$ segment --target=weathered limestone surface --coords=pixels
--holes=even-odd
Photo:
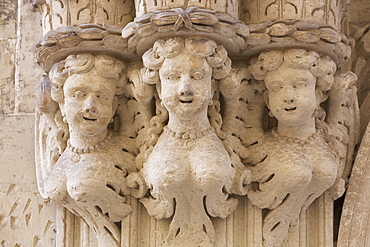
[[[367,246],[370,244],[369,235],[368,223],[370,215],[369,208],[369,200],[366,200],[370,190],[369,177],[369,171],[366,166],[369,164],[369,151],[370,145],[369,141],[370,137],[369,126],[364,135],[352,172],[352,176],[346,197],[346,200],[343,207],[342,218],[341,217],[342,223],[340,229],[338,243],[338,247],[363,246]]]
[[[334,218],[333,202],[344,193],[345,185],[349,185],[339,236],[339,246],[366,245],[369,238],[362,220],[368,220],[366,171],[367,134],[350,179],[355,147],[365,130],[370,117],[368,92],[369,58],[369,23],[358,23],[370,20],[368,12],[370,5],[366,0],[352,1],[346,11],[348,0],[296,1],[279,0],[205,1],[57,0],[14,1],[6,0],[0,2],[0,163],[2,167],[0,186],[0,242],[2,246],[167,247],[207,246],[228,247],[330,247],[336,245]],[[360,137],[357,106],[356,85],[359,90],[362,123]],[[40,7],[41,15],[31,11],[31,5]],[[36,64],[35,45],[40,65],[44,71]]]
[[[18,23],[17,19],[18,11],[18,1],[7,0],[3,0],[1,4],[0,15],[0,32],[1,38],[12,39],[16,39],[16,31]]]
[[[25,1],[19,10],[20,18],[18,26],[17,43],[15,58],[16,69],[15,82],[16,97],[15,101],[16,113],[34,113],[35,97],[35,88],[43,72],[35,62],[35,49],[32,41],[39,39],[42,35],[42,30],[40,26],[40,22],[38,18],[35,18],[35,13],[31,12],[31,2]]]
[[[30,1],[6,1],[0,2],[0,114],[0,163],[2,168],[0,178],[0,242],[2,246],[52,246],[55,238],[55,212],[56,205],[41,198],[38,192],[35,176],[34,157],[34,108],[35,104],[34,95],[34,90],[42,72],[35,62],[34,49],[34,42],[40,38],[42,31],[39,21],[30,10]]]
[[[34,134],[33,116],[16,116],[2,115],[0,118],[1,127],[0,134],[0,164],[2,165],[0,187],[0,243],[4,246],[52,246],[54,238],[55,216],[55,204],[48,202],[47,203],[39,196],[35,179],[34,154],[34,145],[32,141]]]
[[[0,64],[2,71],[0,74],[0,80],[1,86],[0,88],[1,92],[1,96],[0,100],[1,104],[0,106],[2,114],[9,114],[14,112],[15,102],[15,88],[14,90],[15,83],[14,79],[15,73],[15,62],[14,64],[15,53],[16,39],[10,39],[0,38],[0,43],[2,48],[1,53],[0,60]]]

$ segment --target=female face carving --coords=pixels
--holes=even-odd
[[[301,125],[313,118],[313,114],[316,108],[316,96],[315,92],[316,84],[316,77],[307,69],[299,69],[288,67],[284,62],[278,69],[268,72],[265,78],[265,82],[268,92],[265,99],[269,108],[274,116],[281,122],[289,126]]]
[[[205,59],[199,58],[193,56],[185,50],[172,59],[167,58],[159,70],[159,74],[161,82],[161,98],[167,110],[178,117],[188,119],[206,110],[212,97],[212,69]]]
[[[105,130],[114,114],[114,110],[115,84],[113,80],[105,78],[99,75],[94,68],[87,73],[79,74],[72,74],[66,81],[63,88],[64,92],[64,107],[63,105],[64,112],[71,130],[75,131],[84,136],[93,136],[98,134]]]

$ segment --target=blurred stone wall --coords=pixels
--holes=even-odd
[[[35,104],[34,95],[35,88],[43,72],[37,65],[34,51],[36,42],[42,37],[42,29],[39,23],[39,15],[31,11],[31,1],[23,0],[0,0],[0,163],[2,168],[0,172],[0,246],[9,247],[53,246],[55,217],[55,205],[44,201],[38,194],[36,182],[34,154],[34,108]]]

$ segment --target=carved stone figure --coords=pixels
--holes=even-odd
[[[99,246],[177,246],[289,246],[293,245],[325,247],[332,246],[332,203],[344,192],[344,184],[350,173],[357,132],[356,77],[353,73],[337,71],[351,54],[350,41],[338,31],[345,16],[341,14],[349,1],[326,0],[315,3],[265,0],[253,1],[211,0],[207,1],[175,0],[152,1],[148,0],[127,1],[103,0],[35,0],[33,4],[43,10],[42,22],[45,34],[36,47],[39,64],[49,75],[44,78],[38,93],[36,154],[39,189],[42,196],[55,201],[74,213],[77,217],[65,217],[58,227],[66,232],[90,232],[77,219],[82,218],[96,234]],[[88,233],[85,238],[79,236],[70,241],[75,245],[93,245]],[[127,82],[123,61],[127,62]],[[64,240],[56,245],[65,245]]]
[[[277,127],[273,128],[258,145],[252,147],[251,157],[257,164],[251,168],[253,181],[258,182],[248,193],[248,197],[253,204],[260,208],[268,210],[264,219],[263,230],[264,246],[281,246],[288,233],[290,227],[296,224],[301,212],[306,210],[312,202],[337,182],[333,189],[334,200],[344,192],[344,182],[340,174],[339,154],[332,150],[328,144],[335,135],[330,129],[330,120],[325,120],[325,110],[319,105],[328,98],[327,91],[331,89],[333,83],[341,84],[339,80],[334,81],[334,74],[336,70],[336,65],[329,57],[321,56],[314,51],[307,51],[303,49],[291,49],[284,51],[272,51],[260,53],[258,59],[252,60],[250,69],[255,79],[264,81],[266,88],[264,95],[265,102],[270,111],[269,116],[277,118]],[[353,82],[353,78],[347,78]]]
[[[169,227],[168,246],[213,246],[215,232],[210,217],[226,217],[236,208],[237,200],[229,196],[236,172],[231,159],[220,137],[220,116],[218,112],[219,102],[215,96],[217,84],[215,80],[225,77],[230,70],[231,62],[225,49],[212,40],[198,37],[185,39],[177,37],[157,41],[152,48],[143,55],[144,67],[144,81],[150,84],[156,84],[160,103],[156,105],[160,108],[161,115],[154,116],[152,120],[155,124],[148,133],[156,133],[155,140],[150,143],[146,151],[146,157],[141,173],[150,192],[149,197],[143,197],[141,201],[147,209],[149,214],[159,219],[174,217]],[[166,124],[168,112],[168,123]]]
[[[69,137],[66,148],[61,154],[51,171],[44,180],[44,191],[47,197],[66,206],[67,208],[81,216],[87,223],[101,234],[107,235],[98,239],[100,245],[118,246],[119,236],[110,237],[115,227],[113,223],[107,225],[108,231],[104,230],[104,226],[97,226],[103,222],[95,222],[94,218],[101,214],[100,220],[116,222],[121,221],[131,210],[131,206],[125,204],[125,195],[129,195],[129,190],[126,184],[126,176],[135,169],[134,158],[130,153],[122,150],[124,144],[122,142],[123,137],[107,127],[112,122],[118,105],[118,99],[116,95],[122,94],[122,90],[126,80],[125,67],[122,62],[111,57],[103,55],[80,54],[69,56],[64,60],[54,65],[49,74],[51,82],[51,96],[54,101],[59,103],[60,111],[63,122],[68,124]],[[66,128],[64,135],[68,135]]]

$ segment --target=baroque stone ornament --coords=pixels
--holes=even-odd
[[[127,39],[129,50],[141,55],[150,48],[155,41],[163,37],[180,36],[187,36],[200,35],[215,40],[223,45],[228,51],[229,55],[237,56],[246,46],[246,39],[249,35],[249,27],[234,17],[226,14],[221,11],[216,11],[208,9],[204,9],[196,7],[192,4],[191,6],[185,9],[179,8],[168,9],[165,11],[157,11],[149,12],[137,17],[134,22],[129,23],[122,31],[122,36]],[[176,1],[176,5],[180,4]]]
[[[139,176],[132,174],[132,184],[145,184],[149,190],[149,194],[145,196],[145,189],[143,190],[141,201],[151,215],[158,219],[171,218],[166,246],[213,246],[215,238],[215,229],[209,217],[219,217],[224,218],[234,211],[238,199],[230,197],[232,187],[235,182],[238,163],[234,164],[223,143],[219,122],[221,116],[218,111],[219,105],[217,98],[217,84],[215,80],[225,77],[231,68],[231,61],[227,56],[226,50],[212,40],[198,37],[183,39],[178,37],[157,41],[152,48],[143,55],[144,68],[143,73],[144,82],[156,85],[158,97],[156,106],[161,106],[160,114],[152,119],[154,124],[148,132],[155,133],[155,141],[148,142],[145,152],[145,159]],[[134,181],[140,177],[145,181]],[[188,61],[185,65],[182,61]]]
[[[301,49],[294,49],[284,51],[273,51],[261,53],[257,60],[252,60],[250,68],[253,76],[265,83],[264,99],[271,115],[277,119],[277,127],[255,146],[253,148],[259,157],[253,158],[254,152],[250,153],[253,161],[263,156],[264,158],[252,167],[253,180],[259,183],[248,192],[248,197],[254,205],[268,210],[264,220],[263,230],[264,246],[280,246],[287,235],[290,226],[295,224],[301,211],[306,209],[314,200],[327,190],[331,188],[333,199],[339,198],[344,191],[344,181],[342,177],[344,166],[352,165],[340,161],[346,158],[347,153],[335,153],[338,149],[335,143],[330,143],[333,138],[342,140],[351,133],[334,133],[337,128],[336,124],[341,117],[341,110],[337,109],[335,113],[328,114],[326,120],[324,111],[319,105],[328,98],[327,93],[332,86],[350,92],[336,95],[342,99],[329,99],[329,110],[340,107],[343,100],[347,102],[351,91],[350,89],[357,77],[353,74],[342,74],[335,77],[336,65],[329,57],[320,57],[318,53]],[[352,104],[342,109],[355,118],[357,104]]]
[[[41,20],[44,33],[68,26],[83,24],[91,24],[93,23],[100,24],[104,23],[111,26],[119,27],[123,27],[134,18],[133,9],[133,1],[127,0],[118,1],[104,0],[84,0],[80,1],[66,0],[51,1],[53,0],[34,0],[31,5],[35,8],[40,8],[42,12],[42,18]]]
[[[126,73],[124,64],[120,61],[105,55],[78,54],[69,56],[64,60],[55,64],[49,74],[50,80],[43,81],[44,86],[39,95],[39,108],[42,114],[38,120],[44,124],[44,133],[40,133],[40,139],[48,133],[48,140],[44,143],[39,143],[47,150],[39,150],[44,162],[48,162],[46,167],[39,166],[39,185],[42,195],[61,204],[84,219],[97,233],[99,245],[106,246],[120,246],[120,235],[119,230],[113,222],[121,221],[132,209],[125,201],[125,195],[129,195],[129,190],[126,184],[126,175],[135,170],[134,157],[129,151],[123,151],[125,137],[108,127],[116,113],[118,103],[118,99],[116,95],[120,95],[125,84]],[[65,141],[68,137],[67,146],[65,148]]]
[[[98,246],[181,246],[276,246],[325,247],[333,245],[333,201],[343,194],[350,174],[355,145],[358,141],[358,110],[355,85],[356,75],[340,69],[351,53],[350,41],[338,30],[345,2],[328,0],[310,4],[306,1],[242,1],[245,6],[240,10],[236,1],[154,1],[84,0],[80,1],[35,1],[34,5],[42,9],[45,34],[36,47],[39,64],[47,73],[40,84],[37,95],[38,105],[36,117],[36,154],[39,191],[43,197],[57,202],[74,214],[74,220],[82,219],[95,234]],[[59,226],[60,232],[83,232],[82,224],[64,220]],[[92,242],[93,237],[79,237],[80,245]]]

